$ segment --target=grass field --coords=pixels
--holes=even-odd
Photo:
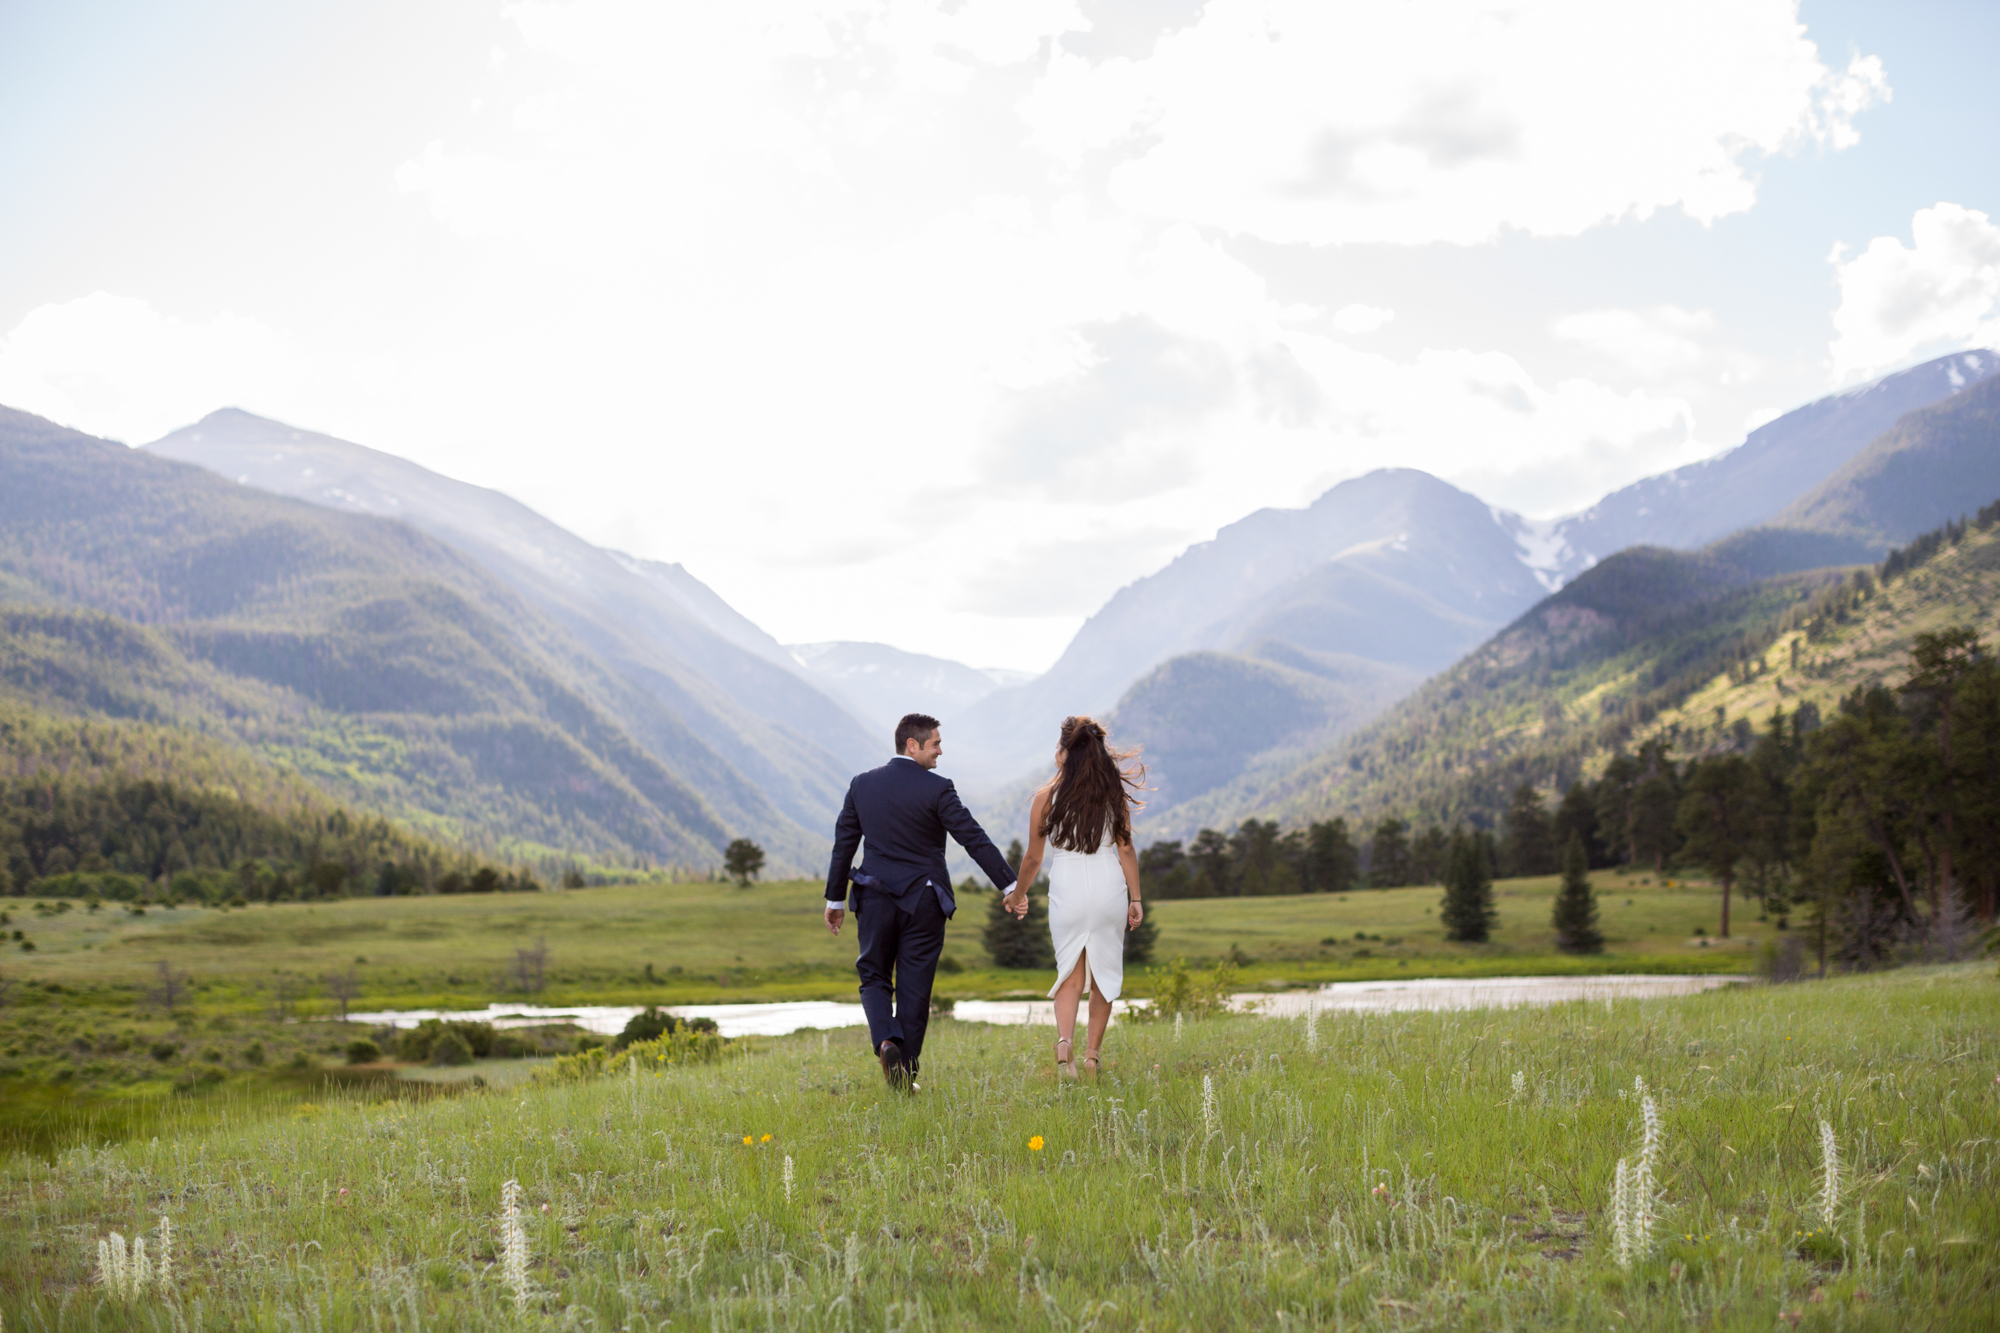
[[[888,1094],[853,1043],[812,1035],[735,1044],[721,1065],[387,1105],[335,1096],[283,1116],[223,1101],[144,1142],[13,1161],[0,1176],[0,1306],[7,1329],[970,1328],[1132,1329],[1314,1328],[1965,1329],[2000,1327],[2000,988],[1990,963],[1659,1000],[1495,1012],[1320,1016],[1316,1023],[1240,1018],[1114,1028],[1099,1082],[1065,1086],[1050,1075],[1042,1031],[941,1023],[917,1095]],[[1640,1155],[1644,1097],[1659,1113],[1653,1234],[1626,1269],[1616,1261],[1610,1200],[1618,1161]],[[98,1242],[114,1230],[158,1248],[161,1214],[173,1228],[173,1280],[122,1297],[92,1279]],[[522,1189],[513,1259],[499,1213],[507,1180]],[[1827,1198],[1821,1121],[1838,1155],[1838,1188]]]
[[[247,1012],[265,1005],[280,979],[307,990],[351,966],[361,981],[360,1008],[476,1005],[518,997],[507,976],[515,950],[545,940],[549,951],[544,998],[556,1003],[686,1003],[760,999],[843,998],[853,995],[853,926],[837,941],[824,930],[817,885],[790,881],[739,890],[728,884],[652,884],[544,894],[352,899],[228,909],[152,908],[139,918],[111,907],[46,914],[9,909],[35,951],[11,951],[0,971],[23,982],[58,983],[72,992],[68,1002],[129,1006],[163,960],[192,976],[202,1006]],[[1703,944],[1696,931],[1717,928],[1718,896],[1705,886],[1606,873],[1597,876],[1608,953],[1585,960],[1554,954],[1549,921],[1554,879],[1503,881],[1496,886],[1500,920],[1492,944],[1471,947],[1442,940],[1436,887],[1290,897],[1177,901],[1153,905],[1161,926],[1159,958],[1218,959],[1235,950],[1253,961],[1242,971],[1245,985],[1297,984],[1352,977],[1584,970],[1746,970],[1753,941],[1772,930],[1738,902],[1736,940]],[[969,896],[947,936],[946,955],[964,970],[943,976],[941,988],[966,998],[1048,988],[1045,976],[992,970],[979,941],[988,901]]]

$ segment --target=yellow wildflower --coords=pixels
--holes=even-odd
[[[1028,1141],[1028,1146],[1031,1151],[1039,1152],[1044,1148],[1044,1139],[1039,1135],[1034,1135]]]

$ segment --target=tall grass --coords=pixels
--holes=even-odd
[[[1235,1017],[1114,1028],[1097,1083],[1054,1080],[1039,1031],[940,1023],[926,1048],[925,1092],[905,1098],[884,1091],[859,1038],[810,1035],[735,1048],[721,1061],[413,1104],[345,1103],[10,1164],[0,1178],[0,1314],[15,1329],[964,1328],[1775,1328],[1994,1327],[2000,1286],[2000,987],[1983,967],[1911,971],[1828,983],[1502,1012],[1317,1014],[1310,1051],[1304,1022]],[[94,1279],[96,1237],[136,1233],[164,1211],[172,1220],[175,1287],[118,1300]],[[1648,1143],[1653,1236],[1620,1267],[1609,1212],[1617,1163]],[[1839,1136],[1839,1195],[1828,1190],[1827,1134]]]

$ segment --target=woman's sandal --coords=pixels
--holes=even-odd
[[[1073,1044],[1070,1038],[1059,1038],[1056,1043],[1056,1066],[1059,1077],[1073,1079],[1077,1077],[1076,1069],[1073,1059],[1064,1059],[1062,1053],[1064,1047],[1071,1047],[1073,1056]]]
[[[1094,1051],[1087,1051],[1082,1063],[1084,1072],[1094,1075],[1098,1073],[1100,1060],[1099,1053]]]

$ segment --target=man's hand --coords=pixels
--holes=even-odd
[[[838,936],[841,930],[845,913],[844,908],[829,904],[825,909],[825,919],[827,927],[832,935]]]
[[[1025,919],[1029,906],[1026,892],[1018,882],[1015,886],[1009,890],[1003,900],[1003,907],[1014,914],[1019,919]]]

